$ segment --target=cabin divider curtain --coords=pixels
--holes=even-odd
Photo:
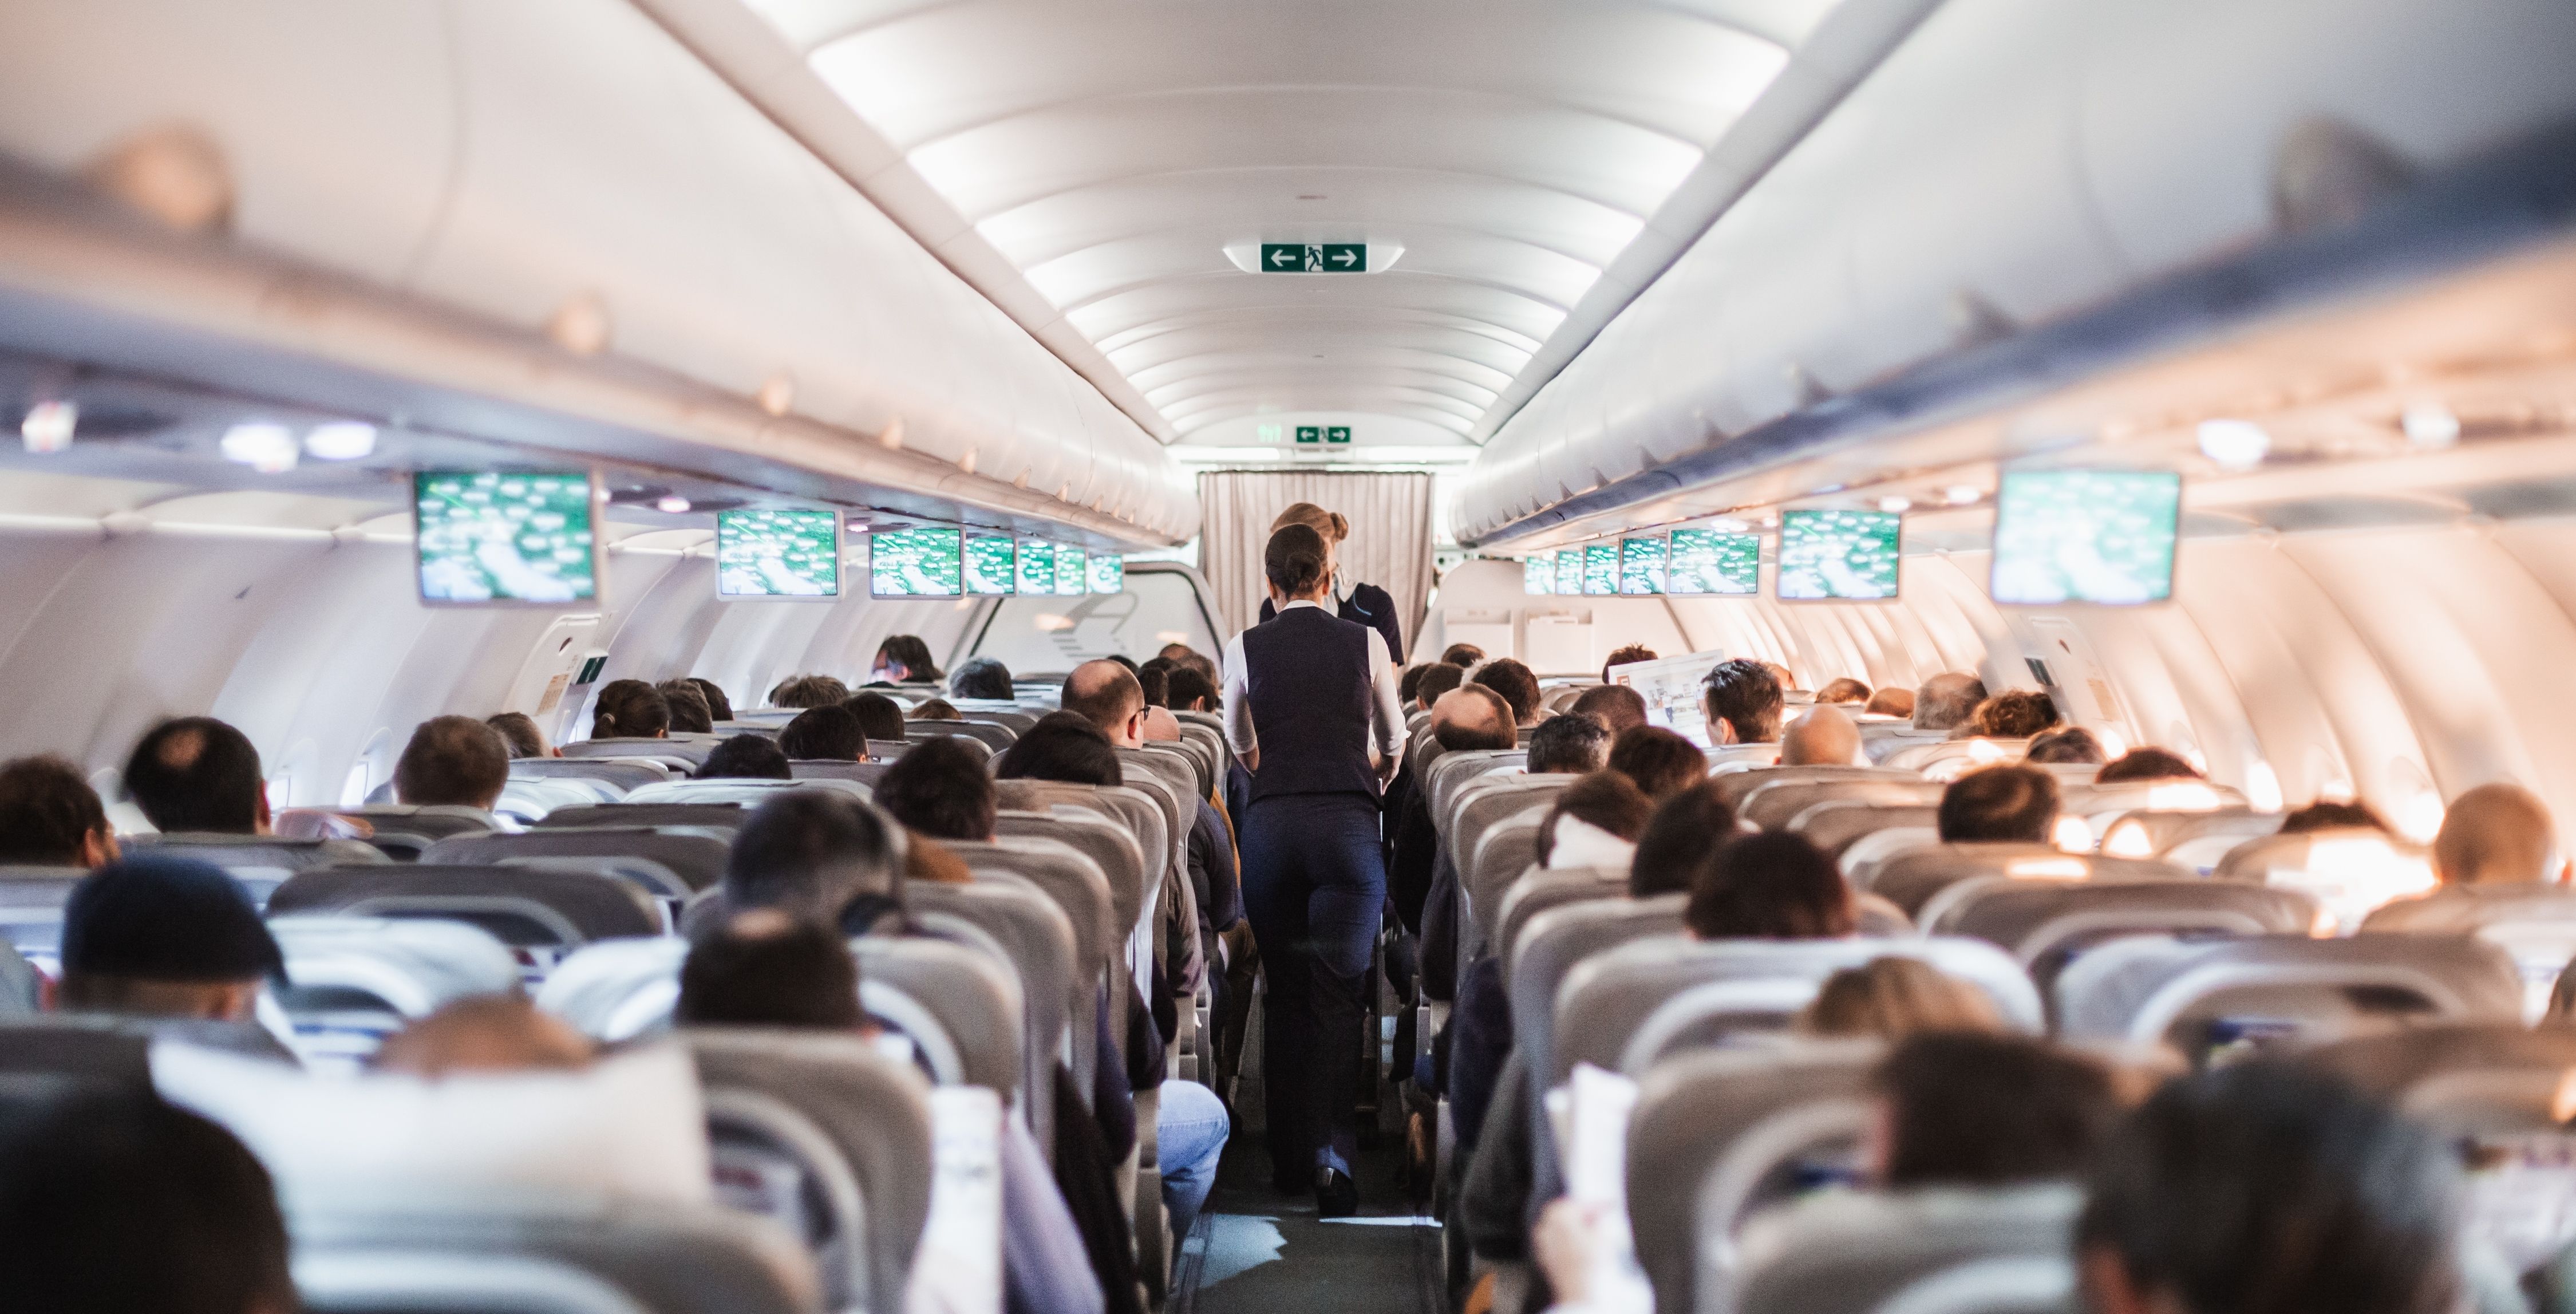
[[[1264,595],[1261,562],[1273,520],[1287,507],[1303,500],[1344,515],[1351,532],[1339,551],[1343,579],[1350,584],[1369,583],[1385,589],[1395,601],[1401,633],[1408,648],[1416,642],[1433,579],[1432,477],[1427,473],[1362,473],[1219,471],[1200,474],[1198,491],[1203,514],[1200,568],[1216,598],[1227,637],[1256,622]]]

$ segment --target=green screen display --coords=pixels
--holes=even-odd
[[[1631,595],[1650,595],[1664,592],[1666,584],[1666,543],[1662,538],[1630,538],[1620,543],[1620,572],[1619,593]]]
[[[1117,555],[1101,555],[1090,558],[1087,592],[1094,594],[1116,594],[1124,591],[1124,558]]]
[[[1883,600],[1897,597],[1901,515],[1888,511],[1802,510],[1782,513],[1776,590],[1780,598],[1790,600]]]
[[[835,512],[827,510],[795,509],[747,509],[716,512],[716,563],[719,595],[727,597],[837,597],[840,591],[840,556]]]
[[[883,597],[952,597],[961,595],[962,578],[960,530],[931,527],[918,527],[871,534],[870,552],[872,595]]]
[[[1524,559],[1524,592],[1528,595],[1544,595],[1553,594],[1555,569],[1553,554],[1539,554]]]
[[[1619,592],[1619,545],[1615,540],[1586,544],[1582,550],[1581,591],[1589,595],[1610,595]]]
[[[1671,533],[1666,589],[1672,595],[1752,596],[1758,592],[1760,538],[1755,535],[1704,529],[1678,529]]]
[[[1050,542],[1035,540],[1020,540],[1017,551],[1018,593],[1022,595],[1049,595],[1055,592],[1055,545]]]
[[[590,477],[580,472],[539,473],[421,472],[414,474],[417,577],[422,600],[449,603],[569,603],[596,599],[598,586]]]
[[[2169,472],[2061,470],[2005,474],[1999,491],[1989,592],[1997,603],[2041,605],[2074,602],[2120,605],[2163,601],[2171,596],[2179,513],[2180,475]]]
[[[1085,593],[1088,584],[1087,555],[1085,549],[1059,544],[1056,549],[1053,593],[1062,596],[1076,596]]]
[[[1582,552],[1580,548],[1563,548],[1555,553],[1555,592],[1564,595],[1579,595],[1582,591]]]
[[[1015,541],[1007,536],[968,533],[963,540],[963,573],[965,592],[978,595],[1009,595],[1016,591],[1017,583]]]

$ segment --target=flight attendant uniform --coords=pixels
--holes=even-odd
[[[1243,898],[1269,980],[1264,1035],[1266,1110],[1275,1177],[1284,1189],[1325,1167],[1350,1174],[1357,1141],[1356,1115],[1366,980],[1384,901],[1385,875],[1379,825],[1379,779],[1369,753],[1392,761],[1401,748],[1402,718],[1384,637],[1370,627],[1336,617],[1313,602],[1298,601],[1228,643],[1224,700],[1228,737],[1236,754],[1260,750],[1239,827]]]
[[[1347,594],[1337,595],[1335,613],[1339,618],[1360,623],[1378,632],[1384,640],[1390,658],[1398,657],[1405,651],[1393,597],[1377,586],[1364,583],[1352,586]],[[1264,624],[1274,618],[1273,604],[1266,598],[1261,603],[1259,621]]]

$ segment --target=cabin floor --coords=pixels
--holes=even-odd
[[[1284,1196],[1271,1189],[1269,1155],[1258,1134],[1238,1133],[1228,1145],[1215,1189],[1184,1245],[1168,1314],[1438,1314],[1442,1307],[1440,1234],[1436,1221],[1396,1186],[1400,1145],[1391,1137],[1364,1149],[1356,1166],[1362,1212],[1351,1218],[1319,1220],[1311,1195]]]

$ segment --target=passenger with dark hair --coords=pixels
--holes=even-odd
[[[1467,669],[1454,663],[1439,662],[1427,665],[1416,687],[1413,700],[1417,707],[1428,710],[1443,696],[1465,683]]]
[[[871,680],[900,684],[917,683],[937,684],[943,678],[924,640],[915,635],[893,635],[881,643],[871,667]]]
[[[236,1022],[251,1020],[263,982],[283,968],[280,950],[240,882],[222,869],[195,859],[149,853],[102,866],[76,884],[65,904],[60,941],[61,975],[54,997],[58,1009],[150,1017]]]
[[[810,709],[837,705],[848,701],[851,691],[841,680],[827,675],[811,674],[791,677],[772,689],[768,701],[773,708]]]
[[[1398,682],[1399,705],[1409,710],[1416,706],[1416,697],[1424,675],[1430,668],[1430,663],[1418,663],[1406,667],[1400,672]]]
[[[119,850],[99,797],[75,767],[59,756],[39,755],[0,763],[0,865],[96,868],[116,860]]]
[[[962,713],[946,699],[934,697],[926,700],[912,708],[907,715],[907,720],[956,722],[965,720]]]
[[[521,712],[505,712],[485,718],[485,723],[499,733],[508,747],[513,760],[560,756],[560,751],[551,745],[533,718]]]
[[[1862,746],[1857,725],[1835,705],[1819,703],[1798,718],[1783,735],[1779,764],[1785,766],[1828,765],[1850,765],[1857,761]]]
[[[2388,834],[2394,834],[2394,828],[2368,804],[2357,801],[2335,801],[2319,800],[2289,813],[2284,817],[2278,834],[2297,834],[2339,829],[2366,829]]]
[[[64,1083],[60,1089],[0,1105],[0,1268],[11,1309],[54,1314],[294,1314],[300,1305],[289,1267],[289,1239],[269,1176],[256,1158],[222,1126],[156,1098],[149,1090]]]
[[[1641,644],[1630,644],[1619,647],[1609,654],[1605,661],[1601,678],[1605,686],[1611,682],[1611,670],[1620,666],[1657,660],[1657,653],[1652,649]]]
[[[693,779],[793,779],[789,757],[774,739],[757,733],[744,733],[731,736],[719,742],[693,774]]]
[[[1157,650],[1157,658],[1171,661],[1177,664],[1186,664],[1188,659],[1202,656],[1186,643],[1172,642]]]
[[[952,841],[987,841],[993,837],[998,803],[994,782],[974,754],[953,738],[941,737],[915,746],[886,771],[874,788],[875,801],[899,822],[918,834]]]
[[[1167,709],[1169,701],[1169,676],[1172,668],[1167,667],[1157,668],[1149,664],[1135,673],[1147,708]]]
[[[1990,697],[1980,704],[1969,720],[1968,727],[1977,735],[1992,738],[2029,738],[2057,725],[2062,718],[2054,702],[2046,693],[2032,690],[2009,690]]]
[[[888,743],[904,742],[906,716],[901,704],[881,693],[863,690],[853,695],[841,705],[854,716],[866,740]]]
[[[2202,773],[2183,757],[2168,750],[2148,746],[2131,749],[2128,753],[2104,766],[2094,779],[2097,784],[2107,784],[2162,779],[2203,780]]]
[[[777,794],[753,810],[737,833],[723,880],[724,906],[735,912],[771,906],[794,916],[822,920],[855,934],[865,931],[890,906],[899,911],[906,854],[899,827],[872,805],[845,794],[815,789],[796,789]]]
[[[663,697],[669,709],[668,731],[675,733],[712,733],[713,716],[705,695],[695,682],[685,679],[662,681],[654,687]]]
[[[1839,677],[1829,682],[1816,692],[1814,702],[1818,705],[1865,704],[1873,697],[1871,687],[1859,680],[1849,677]]]
[[[609,682],[599,690],[594,700],[591,738],[666,738],[671,719],[670,703],[650,683],[636,679],[622,679]]]
[[[490,726],[471,717],[452,715],[433,718],[418,725],[398,760],[392,777],[397,800],[412,805],[451,805],[490,810],[508,783],[510,754],[506,741]]]
[[[1041,718],[1033,727],[1020,735],[995,763],[994,775],[999,779],[1041,779],[1107,786],[1123,784],[1123,771],[1116,753],[1106,736],[1091,721],[1075,712],[1058,711]]]
[[[1541,711],[1541,690],[1538,680],[1528,667],[1513,659],[1505,658],[1485,663],[1472,677],[1471,683],[1490,689],[1502,696],[1509,705],[1517,728],[1528,729],[1537,724]]]
[[[1465,670],[1471,670],[1486,660],[1485,652],[1474,644],[1456,643],[1445,648],[1440,658],[1441,663],[1455,665]]]
[[[692,676],[686,681],[696,687],[707,704],[711,721],[716,723],[729,722],[735,719],[729,699],[724,690],[711,680]]]
[[[1611,739],[1599,720],[1575,712],[1547,718],[1530,736],[1525,768],[1529,774],[1563,774],[1582,775],[1603,769]]]
[[[1638,899],[1691,891],[1699,867],[1712,850],[1738,835],[1738,822],[1732,808],[1712,782],[1704,780],[1663,798],[1649,819],[1631,863],[1630,896]]]
[[[1578,696],[1569,710],[1574,713],[1593,716],[1602,723],[1614,739],[1632,728],[1646,724],[1647,712],[1643,697],[1633,688],[1623,685],[1603,685],[1587,690]]]
[[[124,782],[135,803],[155,828],[165,833],[266,834],[271,819],[258,752],[237,728],[210,717],[186,717],[164,722],[142,736],[125,767]]]
[[[1831,860],[1802,836],[1783,831],[1737,836],[1710,853],[1693,876],[1684,921],[1691,936],[1704,940],[1738,938],[1793,939],[1839,938],[1856,932],[1853,894]]]
[[[955,698],[1011,702],[1016,696],[1010,671],[1002,662],[992,657],[978,656],[963,662],[950,677],[949,692]]]
[[[1683,735],[1662,727],[1641,724],[1620,734],[1614,739],[1607,762],[1608,768],[1626,775],[1650,798],[1660,802],[1683,790],[1702,783],[1708,778],[1708,764],[1705,753]]]
[[[1629,867],[1637,843],[1655,811],[1654,803],[1624,775],[1607,769],[1584,775],[1558,794],[1540,828],[1536,841],[1535,859],[1542,868],[1589,866]]]
[[[1181,667],[1169,672],[1167,687],[1167,703],[1171,710],[1210,713],[1217,711],[1218,694],[1214,683],[1197,670]]]
[[[2041,732],[2033,737],[2025,756],[2026,761],[2038,764],[2102,764],[2106,757],[2099,740],[2088,730],[2074,725]]]
[[[1476,750],[1509,750],[1518,744],[1509,702],[1488,686],[1467,684],[1442,695],[1432,708],[1431,726],[1434,738],[1447,751]]]
[[[857,716],[844,705],[828,705],[803,710],[779,731],[777,745],[789,760],[869,761],[866,735]]]
[[[1915,729],[1929,731],[1949,731],[1969,722],[1976,709],[1987,697],[1986,687],[1977,677],[1956,671],[1936,675],[1925,681],[1916,691],[1912,716]]]
[[[1938,836],[1943,843],[1996,842],[2044,843],[2050,840],[2059,810],[2060,793],[2055,778],[2045,771],[2021,765],[1997,765],[1969,772],[1950,783],[1945,789],[1936,813]]]
[[[1768,743],[1777,741],[1785,702],[1785,686],[1771,664],[1740,657],[1719,663],[1703,681],[1702,710],[1710,742],[1715,745]]]
[[[2431,1131],[2323,1071],[2277,1060],[2257,1059],[2169,1082],[2112,1133],[2093,1163],[2074,1237],[2082,1292],[2091,1314],[2445,1314],[2460,1307],[2463,1282],[2457,1259],[2462,1190],[2456,1153]]]
[[[2082,1172],[2121,1114],[2116,1084],[2107,1067],[2037,1040],[1986,1031],[1925,1031],[1900,1040],[1873,1071],[1869,1084],[1882,1112],[1875,1183],[1893,1189],[1933,1186],[1995,1188],[2074,1178]]]

